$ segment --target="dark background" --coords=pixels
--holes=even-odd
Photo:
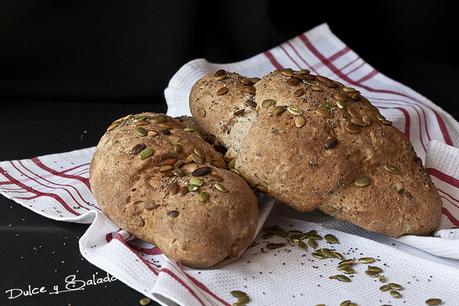
[[[243,59],[270,48],[323,22],[328,22],[335,34],[378,70],[422,93],[458,118],[459,114],[459,61],[457,55],[459,20],[455,1],[369,1],[365,2],[295,1],[164,1],[95,1],[3,0],[0,7],[0,103],[0,160],[15,159],[71,150],[95,145],[109,123],[124,114],[145,111],[166,111],[163,91],[172,75],[186,62],[197,57],[204,57],[214,62],[231,62]],[[93,273],[105,273],[81,259],[77,246],[77,240],[87,226],[49,221],[0,196],[0,240],[5,247],[0,256],[0,305],[136,305],[142,296],[119,282],[93,287],[83,291],[52,296],[46,295],[8,300],[4,291],[10,288],[24,288],[28,285],[51,285],[63,280],[66,275],[78,272],[82,278],[90,278]]]

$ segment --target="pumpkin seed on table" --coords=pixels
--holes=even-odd
[[[376,262],[376,259],[375,259],[371,257],[361,257],[363,258],[359,258],[358,261],[361,263],[366,264]]]
[[[391,288],[389,289],[396,290],[403,290],[403,287],[400,285],[396,283],[390,283],[387,285]]]
[[[330,234],[326,234],[324,237],[325,241],[330,244],[338,244],[339,242],[339,241],[335,236]]]
[[[386,285],[381,285],[383,286],[379,287],[379,290],[385,292],[391,290],[390,286],[388,284],[384,284]]]
[[[224,95],[227,93],[228,93],[229,89],[226,87],[221,87],[217,92],[216,94],[219,96]]]
[[[395,290],[392,290],[389,292],[392,297],[398,299],[400,299],[402,296],[399,292]]]
[[[308,233],[308,238],[311,238],[317,240],[321,240],[324,238],[318,234],[314,231],[313,233],[312,231]]]
[[[336,275],[333,275],[328,278],[330,279],[334,279],[338,280],[342,282],[351,282],[351,279],[348,277],[344,275],[340,274]]]
[[[230,292],[232,296],[239,300],[238,301],[237,303],[248,303],[250,300],[249,296],[244,292],[239,290],[234,290]]]
[[[370,179],[366,176],[361,176],[354,181],[354,185],[357,187],[365,187],[369,185],[370,183]],[[365,263],[369,263],[371,262],[367,262]]]
[[[147,135],[148,133],[146,129],[142,127],[139,127],[139,126],[135,128],[136,132],[138,135],[143,137]]]
[[[316,240],[312,238],[309,238],[308,241],[308,245],[313,248],[316,249],[318,246],[318,244]]]
[[[356,264],[355,260],[353,259],[346,259],[341,261],[337,264],[342,265],[352,265]]]
[[[142,150],[139,154],[139,158],[142,160],[144,160],[150,157],[154,154],[154,149],[150,148],[146,148]]]
[[[317,252],[312,252],[311,255],[316,258],[320,259],[324,259],[328,258],[325,256],[320,252],[319,252],[315,251]]]
[[[380,282],[384,283],[386,281],[386,277],[384,275],[380,275],[378,279]]]
[[[139,305],[144,306],[149,305],[151,303],[151,299],[147,297],[145,297],[139,300]]]
[[[284,243],[268,243],[266,246],[267,249],[271,250],[283,247],[287,244]]]
[[[307,250],[308,247],[306,243],[302,241],[299,241],[298,243],[298,247],[303,250]]]
[[[430,306],[434,306],[441,305],[443,303],[441,299],[437,298],[430,298],[426,300],[425,303]]]
[[[346,259],[345,258],[341,253],[334,251],[332,252],[335,258],[342,260]]]
[[[342,302],[341,301],[340,306],[358,306],[357,303],[355,303],[349,300],[346,300]]]

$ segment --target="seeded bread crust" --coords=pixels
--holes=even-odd
[[[321,76],[312,76],[307,70],[297,72],[287,69],[270,73],[254,84],[256,111],[240,133],[241,142],[233,143],[236,138],[228,139],[221,136],[215,127],[223,124],[214,118],[222,118],[226,121],[231,120],[231,105],[240,105],[244,102],[234,81],[244,79],[231,72],[229,81],[208,74],[197,82],[190,95],[190,108],[199,126],[222,141],[223,146],[235,148],[235,168],[252,185],[300,211],[310,211],[317,208],[334,217],[351,222],[369,230],[395,236],[430,233],[438,227],[441,214],[441,202],[435,188],[405,135],[392,126],[367,99],[361,96],[358,91]],[[227,93],[218,98],[226,103],[215,103],[216,93],[223,86],[228,86],[228,81],[232,84]],[[205,111],[206,116],[196,116],[198,107]]]
[[[152,113],[143,113],[134,116],[130,115],[114,122],[100,140],[91,163],[90,176],[91,190],[102,211],[115,223],[141,239],[155,244],[168,256],[186,265],[194,267],[210,267],[229,257],[236,257],[251,243],[257,225],[258,215],[257,200],[251,189],[243,179],[234,172],[224,169],[226,166],[222,156],[203,140],[194,127],[189,126],[194,122],[188,118],[175,119],[164,115]],[[203,184],[195,191],[189,191],[191,178],[200,180]],[[148,148],[154,149],[154,154],[144,159],[140,159]],[[193,171],[199,168],[206,174],[192,177]],[[136,131],[140,127],[145,130]]]

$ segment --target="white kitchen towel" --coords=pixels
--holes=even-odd
[[[442,198],[443,214],[440,229],[431,237],[407,236],[397,239],[365,231],[348,223],[334,220],[317,213],[300,214],[277,203],[267,222],[271,225],[277,224],[287,230],[315,230],[322,235],[330,233],[339,238],[340,244],[331,245],[319,240],[320,245],[341,252],[346,258],[375,257],[378,261],[372,264],[383,268],[386,278],[404,286],[400,300],[378,289],[383,283],[364,274],[365,265],[356,265],[357,274],[350,278],[352,282],[342,282],[328,278],[337,273],[336,267],[337,259],[320,260],[312,256],[313,249],[303,250],[284,238],[258,236],[253,247],[249,248],[239,260],[217,269],[198,270],[184,267],[168,259],[153,245],[139,240],[116,226],[100,211],[90,192],[88,178],[89,164],[95,148],[0,163],[0,193],[20,204],[44,216],[57,220],[92,224],[80,240],[80,251],[87,260],[110,273],[133,288],[165,305],[230,305],[237,300],[229,294],[233,290],[242,290],[250,296],[252,305],[314,305],[320,303],[335,305],[349,299],[361,305],[422,305],[428,297],[441,297],[447,305],[459,305],[459,230],[454,228],[459,226],[459,148],[459,124],[449,115],[426,98],[405,86],[386,77],[365,62],[330,31],[325,23],[276,47],[244,61],[230,64],[214,64],[200,58],[184,65],[171,80],[165,92],[169,115],[189,114],[188,97],[191,86],[202,74],[219,69],[225,69],[252,76],[260,76],[274,69],[289,67],[296,69],[305,68],[357,88],[377,106],[388,119],[409,137],[417,153],[423,160]],[[263,216],[267,215],[273,205],[272,200],[260,195],[260,202],[266,203]]]

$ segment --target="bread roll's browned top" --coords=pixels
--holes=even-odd
[[[184,264],[195,267],[209,267],[229,257],[236,257],[251,243],[257,224],[258,214],[256,197],[245,181],[235,173],[224,169],[225,163],[221,155],[199,136],[195,127],[186,126],[193,122],[189,119],[180,120],[156,113],[143,113],[135,116],[131,115],[114,122],[99,142],[91,164],[90,176],[91,190],[97,202],[106,215],[122,228],[142,239],[155,244],[167,255]]]
[[[253,109],[246,106],[246,96],[240,91],[246,78],[233,73],[227,73],[226,77],[207,75],[196,83],[190,95],[190,107],[198,125],[227,147],[232,148],[230,158],[236,158],[235,168],[253,185],[300,211],[310,211],[317,208],[340,219],[349,221],[369,230],[396,236],[407,234],[426,234],[434,230],[439,224],[441,203],[437,192],[407,138],[384,118],[375,107],[356,90],[321,76],[314,76],[303,70],[298,72],[288,69],[268,74],[253,85],[255,91]],[[230,121],[240,122],[243,128],[221,129]],[[245,111],[237,117],[233,112],[242,108],[250,110],[250,120],[244,119]]]

